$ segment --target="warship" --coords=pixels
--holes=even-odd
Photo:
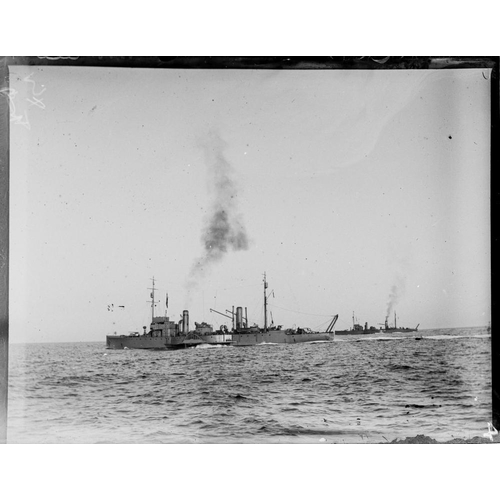
[[[247,346],[251,346],[259,344],[289,344],[309,342],[328,341],[333,341],[335,337],[335,332],[334,327],[339,315],[334,315],[327,329],[323,332],[314,332],[310,328],[302,327],[287,329],[283,329],[281,325],[275,325],[273,320],[269,326],[267,320],[267,292],[268,284],[266,280],[266,275],[264,272],[264,324],[262,329],[256,324],[249,326],[245,307],[245,316],[241,306],[232,309],[229,316],[213,309],[211,311],[227,317],[232,320],[233,324],[231,333],[232,337],[232,345],[236,347]]]
[[[352,322],[353,320],[353,328],[346,330],[336,330],[335,333],[337,335],[351,335],[366,334],[370,334],[379,333],[380,329],[372,326],[368,326],[368,324],[366,321],[364,326],[360,324],[356,323],[356,322],[353,310]]]
[[[148,332],[146,326],[143,327],[143,333],[133,332],[127,335],[106,335],[106,348],[111,349],[146,349],[161,350],[193,347],[200,344],[221,345],[230,345],[232,340],[231,334],[223,325],[220,330],[214,331],[212,326],[204,322],[199,323],[195,322],[195,329],[189,330],[189,311],[185,309],[179,322],[171,321],[167,315],[168,303],[168,294],[166,298],[165,316],[155,316],[155,281],[154,276],[150,295],[151,301],[151,324]]]
[[[394,312],[394,326],[389,326],[388,321],[389,316],[386,316],[384,326],[385,327],[379,331],[382,333],[406,332],[414,332],[418,331],[419,324],[414,328],[401,327],[397,327],[397,323],[396,312]]]

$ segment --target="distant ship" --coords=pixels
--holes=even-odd
[[[346,330],[336,330],[335,333],[337,335],[351,335],[366,334],[370,334],[379,333],[381,329],[371,326],[369,327],[366,321],[364,326],[363,326],[355,322],[355,317],[353,311],[352,321],[353,319],[353,325],[352,329]]]
[[[411,332],[418,331],[419,324],[414,328],[401,327],[397,327],[396,311],[395,313],[394,311],[394,326],[389,326],[388,321],[388,316],[386,316],[385,321],[384,328],[380,330],[383,333],[404,332]]]
[[[212,311],[232,319],[233,323],[232,336],[232,345],[237,347],[244,346],[251,346],[259,344],[289,344],[319,341],[330,341],[334,340],[335,336],[334,326],[338,318],[338,314],[334,316],[325,332],[315,332],[308,328],[302,327],[290,329],[282,329],[281,325],[276,326],[272,323],[268,327],[267,320],[267,290],[268,284],[266,280],[266,276],[264,273],[264,327],[260,329],[258,325],[248,326],[248,322],[245,307],[245,318],[243,315],[243,307],[236,307],[236,312],[231,311],[231,317],[212,309]]]
[[[190,331],[189,324],[189,310],[183,310],[182,319],[178,322],[171,321],[168,316],[154,316],[155,298],[155,281],[152,277],[153,282],[151,296],[151,322],[149,331],[147,333],[145,325],[143,333],[135,332],[128,335],[106,335],[106,347],[109,349],[152,349],[156,350],[175,349],[191,347],[201,344],[222,345],[231,345],[232,337],[225,327],[215,332],[210,324],[204,322],[200,323],[195,322],[195,329]],[[168,305],[168,297],[166,300],[166,308]]]

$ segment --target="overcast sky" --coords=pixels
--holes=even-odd
[[[337,329],[351,326],[353,310],[360,322],[377,325],[396,310],[401,326],[428,328],[486,325],[490,318],[490,226],[489,222],[490,70],[378,71],[166,70],[62,67],[11,67],[11,175],[10,338],[12,342],[61,341],[104,341],[107,333],[140,330],[150,322],[149,289],[153,275],[157,281],[157,314],[164,314],[166,292],[169,296],[169,316],[176,321],[187,307],[192,321],[206,321],[217,327],[228,320],[209,311],[248,306],[248,320],[263,325],[262,277],[267,272],[270,308],[275,324],[325,329],[333,314],[339,314]]]

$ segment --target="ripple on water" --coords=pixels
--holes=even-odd
[[[474,337],[459,338],[441,330],[428,343],[402,337],[379,342],[364,340],[304,345],[217,349],[189,349],[182,351],[105,351],[102,343],[31,345],[18,349],[12,345],[9,367],[9,442],[159,442],[221,442],[316,442],[323,438],[329,443],[373,442],[424,434],[439,440],[481,435],[491,414],[491,373],[490,338]],[[460,335],[472,335],[469,329]]]

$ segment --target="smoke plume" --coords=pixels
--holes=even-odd
[[[405,290],[405,280],[401,275],[397,275],[395,280],[395,284],[391,288],[387,304],[386,317],[389,317],[392,313],[395,307],[404,294]]]
[[[237,190],[232,178],[232,168],[223,154],[225,143],[217,134],[212,133],[208,144],[204,145],[208,169],[210,189],[213,193],[213,199],[202,233],[203,254],[193,265],[190,273],[188,286],[193,286],[198,279],[202,278],[212,265],[221,260],[228,251],[248,250],[248,239],[241,215],[237,212]]]

